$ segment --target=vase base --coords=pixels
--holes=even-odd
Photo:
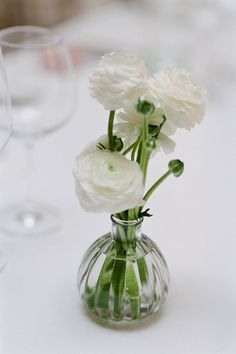
[[[163,303],[152,312],[149,313],[142,317],[138,318],[134,320],[127,319],[117,320],[109,318],[104,318],[93,312],[86,306],[85,307],[83,302],[81,302],[80,307],[81,310],[87,318],[99,325],[103,327],[117,329],[117,330],[122,329],[120,330],[127,329],[132,329],[141,327],[145,327],[154,323],[160,319],[163,315]]]

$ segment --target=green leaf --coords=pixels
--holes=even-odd
[[[150,208],[146,209],[146,210],[139,213],[139,217],[152,217],[153,215],[149,213]]]

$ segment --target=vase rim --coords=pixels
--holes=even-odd
[[[136,227],[142,224],[143,220],[143,217],[133,220],[122,220],[118,218],[113,214],[111,216],[112,223],[113,222],[116,224],[123,226],[136,226]]]

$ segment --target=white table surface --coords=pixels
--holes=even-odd
[[[169,265],[171,280],[169,296],[161,311],[153,317],[138,324],[124,328],[110,327],[94,322],[82,309],[76,286],[76,273],[83,254],[90,244],[110,228],[109,215],[89,214],[81,209],[75,197],[72,170],[74,158],[89,141],[105,132],[107,119],[103,108],[88,94],[88,77],[95,62],[91,59],[78,70],[78,110],[71,122],[61,130],[37,143],[35,154],[35,171],[32,187],[35,198],[56,205],[61,212],[63,225],[60,231],[35,238],[18,238],[0,233],[0,243],[7,259],[6,269],[0,275],[0,353],[5,354],[104,354],[118,353],[153,354],[232,354],[236,352],[236,318],[235,253],[236,249],[235,232],[235,181],[236,177],[235,158],[236,138],[235,99],[231,90],[217,101],[210,102],[206,118],[202,124],[190,132],[182,131],[176,134],[177,148],[171,156],[160,154],[153,160],[149,176],[150,180],[164,172],[170,158],[181,158],[185,163],[185,173],[178,179],[171,177],[163,184],[150,202],[153,217],[145,221],[144,230],[160,247]],[[24,174],[24,153],[19,142],[12,141],[0,159],[0,163],[5,169],[0,181],[0,207],[23,196]]]

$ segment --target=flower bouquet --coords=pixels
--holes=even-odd
[[[103,56],[94,71],[90,81],[91,95],[97,99],[109,113],[107,133],[89,144],[77,158],[74,170],[76,193],[82,207],[88,212],[107,212],[111,214],[112,224],[112,231],[96,240],[85,254],[78,273],[78,284],[83,300],[91,311],[102,318],[119,321],[123,320],[132,321],[148,316],[157,310],[165,299],[168,291],[169,274],[165,260],[156,244],[148,237],[141,232],[143,218],[151,216],[146,205],[149,199],[164,180],[171,175],[178,177],[182,174],[185,165],[179,160],[171,160],[165,173],[152,185],[147,187],[147,172],[149,163],[159,149],[171,154],[176,144],[170,137],[179,127],[189,130],[201,121],[205,112],[206,92],[199,85],[193,75],[186,71],[172,68],[167,68],[148,78],[145,62],[132,54],[113,52]]]

